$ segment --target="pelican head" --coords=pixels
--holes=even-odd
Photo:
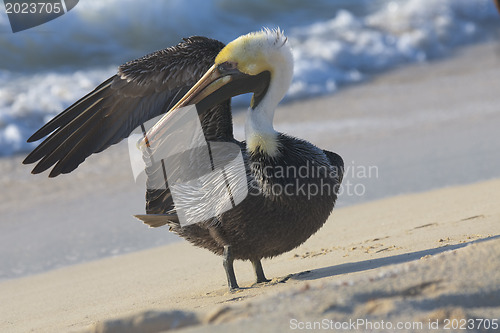
[[[273,120],[275,108],[285,95],[291,83],[293,72],[293,59],[291,50],[283,33],[280,29],[264,29],[264,30],[243,35],[226,45],[217,56],[214,64],[172,109],[169,113],[179,108],[189,105],[196,104],[198,112],[202,113],[215,105],[235,96],[246,93],[254,93],[248,110],[245,131],[248,150],[252,152],[261,152],[272,156],[276,154],[278,150],[277,132],[273,129]],[[151,139],[155,134],[155,128],[161,128],[162,119],[152,128],[153,133],[147,134]]]

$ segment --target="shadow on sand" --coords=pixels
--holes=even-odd
[[[500,235],[496,235],[464,243],[439,247],[425,250],[408,253],[381,258],[343,264],[326,267],[303,272],[295,274],[289,278],[296,280],[314,280],[332,276],[370,270],[386,266],[408,262],[419,259],[422,257],[429,255],[434,255],[448,251],[454,250],[465,247],[469,245],[495,239],[500,239]]]

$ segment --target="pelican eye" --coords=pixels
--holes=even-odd
[[[227,61],[218,65],[218,68],[219,72],[223,73],[237,69],[237,65],[239,65],[235,62]]]

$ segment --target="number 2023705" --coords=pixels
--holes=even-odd
[[[56,3],[46,2],[42,2],[10,3],[5,3],[6,13],[9,14],[58,14],[65,11],[64,10],[61,2]]]

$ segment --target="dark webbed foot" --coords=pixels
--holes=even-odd
[[[223,265],[226,272],[228,282],[229,290],[232,291],[239,289],[236,279],[233,266],[234,259],[232,255],[231,247],[230,245],[226,245],[225,247],[224,245],[223,261]]]
[[[257,284],[271,281],[265,277],[262,266],[260,260],[252,260],[252,263],[255,271],[256,277],[256,282]]]

